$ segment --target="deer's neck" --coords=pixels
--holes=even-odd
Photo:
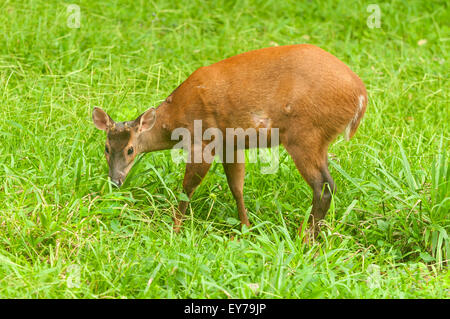
[[[164,102],[156,109],[156,118],[154,126],[149,130],[142,133],[139,137],[139,143],[141,146],[143,152],[149,152],[169,149],[173,147],[177,142],[171,140],[171,129],[169,125],[170,114],[169,109],[169,105]]]

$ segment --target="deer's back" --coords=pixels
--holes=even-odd
[[[173,94],[173,101],[179,108],[181,125],[190,123],[195,119],[202,119],[205,126],[223,129],[230,127],[240,127],[245,129],[251,127],[277,127],[282,131],[294,125],[316,124],[333,131],[332,136],[342,131],[354,115],[358,104],[358,97],[362,95],[366,96],[364,85],[357,75],[341,61],[329,53],[313,45],[291,45],[289,46],[271,47],[248,52],[234,56],[195,71]]]

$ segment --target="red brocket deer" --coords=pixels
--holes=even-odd
[[[223,132],[230,128],[254,129],[259,136],[264,129],[277,129],[279,141],[291,156],[297,168],[313,191],[312,211],[309,219],[310,229],[315,236],[319,230],[319,221],[323,219],[329,208],[332,195],[335,191],[335,184],[328,170],[327,150],[330,143],[342,132],[348,140],[354,135],[365,112],[367,103],[367,92],[361,79],[342,62],[331,54],[313,45],[302,44],[265,48],[240,54],[211,65],[197,69],[155,109],[151,108],[134,120],[116,123],[102,110],[96,107],[93,111],[93,120],[97,128],[107,132],[105,153],[109,166],[109,176],[114,183],[120,186],[130,169],[137,154],[171,148],[179,142],[173,139],[172,131],[183,128],[194,134],[194,121],[202,121],[202,133],[210,127]],[[230,189],[236,202],[241,223],[250,226],[243,196],[245,163],[235,160],[238,147],[224,147],[222,155],[222,162]],[[186,162],[183,189],[189,200],[211,166],[210,161],[200,160]],[[174,230],[178,232],[188,205],[188,201],[181,201],[174,216]],[[205,148],[206,142],[195,143],[191,138],[191,159]],[[247,141],[244,148],[256,147]]]

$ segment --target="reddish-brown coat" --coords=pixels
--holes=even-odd
[[[156,110],[156,119],[152,129],[144,131],[137,136],[137,146],[140,152],[146,152],[170,148],[177,142],[170,139],[172,130],[182,127],[187,128],[193,133],[193,120],[202,120],[203,130],[211,127],[218,128],[224,132],[226,128],[278,128],[281,142],[292,157],[298,169],[313,190],[313,205],[311,221],[316,234],[318,230],[317,221],[324,217],[329,207],[332,193],[336,189],[327,167],[327,151],[329,143],[346,130],[349,138],[353,136],[366,109],[367,101],[367,92],[361,79],[342,62],[331,54],[313,45],[301,44],[266,48],[237,55],[211,65],[200,68],[190,75]],[[243,164],[224,164],[230,188],[237,202],[240,217],[243,224],[249,225],[242,197],[244,172]],[[186,164],[186,171],[183,187],[190,198],[208,170],[210,163]],[[187,206],[187,202],[181,202],[175,220],[177,230]]]

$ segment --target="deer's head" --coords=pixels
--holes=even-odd
[[[94,124],[98,129],[106,131],[105,156],[109,166],[109,176],[111,181],[119,187],[121,186],[132,166],[135,158],[142,150],[140,143],[138,143],[140,134],[151,129],[155,123],[156,117],[155,109],[152,108],[146,111],[133,121],[119,122],[114,122],[110,116],[106,112],[99,108],[95,107],[92,114]]]

